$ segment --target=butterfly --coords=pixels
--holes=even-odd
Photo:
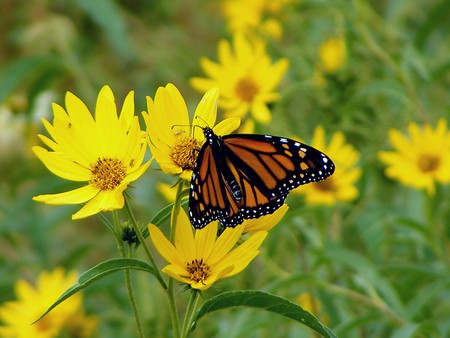
[[[189,197],[189,217],[194,228],[201,229],[214,220],[219,220],[224,227],[234,227],[242,223],[244,219],[258,218],[264,215],[272,213],[282,206],[290,190],[307,183],[323,180],[333,174],[335,167],[331,159],[315,148],[294,140],[276,136],[253,134],[233,134],[222,136],[216,135],[210,127],[203,127],[203,131],[206,141],[199,152],[192,174]]]

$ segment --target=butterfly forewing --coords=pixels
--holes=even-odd
[[[205,128],[206,143],[201,150],[195,166],[191,184],[191,191],[189,204],[191,221],[196,228],[202,228],[210,222],[217,219],[227,226],[233,227],[241,223],[243,219],[256,218],[272,213],[282,205],[290,190],[304,184],[325,179],[334,172],[334,164],[326,155],[314,148],[294,140],[274,136],[247,134],[234,134],[225,136],[221,138],[212,133],[211,129]],[[236,195],[243,197],[233,198],[236,184],[240,189]]]

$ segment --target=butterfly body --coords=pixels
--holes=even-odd
[[[216,135],[211,128],[205,126],[203,130],[206,141],[199,153],[193,172],[190,189],[189,206],[190,220],[195,228],[202,228],[214,220],[219,220],[224,226],[233,227],[241,223],[245,219],[256,218],[272,213],[282,206],[290,190],[304,184],[325,179],[334,172],[334,164],[327,156],[316,149],[302,143],[290,139],[267,135],[245,134],[234,134],[223,136]]]

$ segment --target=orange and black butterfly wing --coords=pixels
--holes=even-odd
[[[242,223],[243,219],[258,218],[264,215],[273,213],[283,204],[290,190],[307,183],[323,180],[334,172],[334,165],[330,158],[315,148],[293,140],[274,136],[247,134],[237,134],[229,135],[219,138],[211,132],[206,137],[211,139],[211,143],[206,142],[199,154],[193,173],[190,190],[189,213],[191,221],[195,228],[201,228],[214,220],[219,220],[224,226],[233,227]],[[242,198],[237,199],[234,195],[236,184]]]
[[[242,191],[243,199],[239,204],[239,214],[243,217],[229,216],[221,221],[226,226],[235,226],[240,223],[242,219],[257,218],[274,212],[283,204],[290,190],[304,184],[325,179],[334,172],[334,164],[325,154],[314,148],[294,140],[274,136],[247,134],[223,136],[223,143],[222,152],[226,162]]]
[[[226,182],[222,174],[220,166],[214,157],[213,151],[209,144],[205,143],[198,156],[193,172],[190,189],[189,208],[189,215],[191,222],[195,228],[202,228],[214,220],[235,216],[239,217],[239,210],[230,192],[226,187]],[[241,217],[240,223],[243,222]]]

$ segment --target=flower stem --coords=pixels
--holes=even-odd
[[[133,229],[136,234],[138,238],[140,243],[144,249],[145,252],[153,268],[155,275],[160,283],[164,289],[167,289],[167,285],[162,276],[158,268],[150,250],[147,244],[137,223],[129,203],[128,198],[124,193],[125,203],[125,208],[127,212],[131,222]]]
[[[134,291],[132,285],[131,277],[131,273],[129,269],[125,269],[124,271],[126,286],[128,291],[128,295],[130,300],[131,307],[132,307],[139,335],[139,337],[144,338],[144,334],[136,301],[134,294]]]
[[[186,314],[184,319],[182,331],[182,338],[186,338],[189,335],[192,325],[194,321],[199,302],[200,297],[200,291],[193,289],[192,288],[191,293],[191,294],[188,305],[186,310]]]
[[[169,305],[170,314],[172,322],[174,338],[179,338],[181,333],[181,329],[180,322],[175,300],[174,281],[172,278],[170,278],[168,284],[167,292]],[[181,200],[180,196],[183,189],[183,184],[181,181],[178,185],[176,198],[172,209],[171,218],[170,238],[173,243],[174,241],[177,220],[181,205]]]
[[[136,301],[134,294],[134,291],[132,285],[131,277],[131,273],[129,269],[124,269],[125,282],[131,306],[135,319],[138,332],[140,338],[145,338],[144,334]],[[123,242],[121,238],[121,231],[122,231],[120,226],[118,217],[117,212],[113,212],[114,225],[115,231],[116,240],[120,254],[122,258],[129,257],[130,253],[126,254],[123,246]]]

